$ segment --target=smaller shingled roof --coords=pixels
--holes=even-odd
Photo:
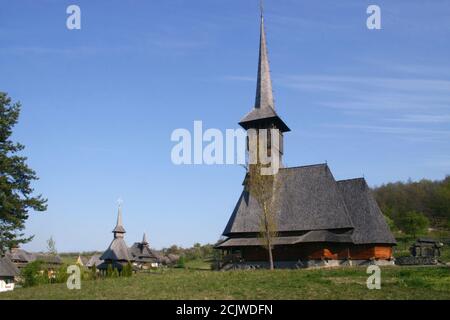
[[[47,254],[39,253],[35,253],[34,256],[34,260],[38,260],[44,262],[42,263],[51,264],[55,264],[57,265],[62,264],[62,259],[57,255]]]
[[[18,269],[12,261],[6,256],[2,257],[0,257],[0,277],[14,277],[19,275],[20,273],[19,269]]]
[[[102,255],[96,254],[92,256],[85,265],[88,267],[93,267],[95,265],[97,268],[102,262],[103,264],[103,260],[100,259],[100,256]]]
[[[350,217],[355,228],[352,236],[355,244],[395,244],[396,242],[372,193],[364,178],[353,179],[337,181],[338,186],[344,199]]]
[[[12,249],[6,252],[6,256],[7,256],[13,261],[21,262],[22,263],[26,263],[31,262],[35,260],[35,258],[33,254],[26,251],[20,248],[12,248]]]
[[[159,258],[158,257],[147,245],[143,245],[143,243],[136,242],[133,245],[129,250],[130,254],[134,261],[138,262],[149,263],[154,262],[158,262]]]

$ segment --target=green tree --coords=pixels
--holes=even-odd
[[[393,231],[397,230],[397,228],[393,219],[391,219],[388,215],[384,215],[385,220],[389,227],[391,231]]]
[[[418,235],[426,232],[429,225],[429,221],[427,217],[421,213],[414,211],[410,211],[398,217],[397,225],[402,231],[409,235],[413,236],[414,238]]]
[[[27,158],[19,153],[24,149],[24,145],[12,141],[11,138],[13,128],[18,122],[21,106],[19,102],[13,103],[6,93],[0,92],[0,250],[4,250],[22,243],[30,241],[33,237],[24,237],[23,230],[29,215],[29,210],[42,211],[46,211],[46,200],[41,195],[33,196],[34,190],[31,186],[31,182],[38,179],[36,174],[26,163]]]
[[[48,279],[47,275],[46,270],[43,269],[43,263],[40,261],[34,261],[29,263],[25,266],[25,267],[21,269],[21,277],[23,282],[23,286],[25,287],[29,287],[34,286],[48,282]]]
[[[180,257],[177,264],[177,268],[183,268],[187,267],[185,265],[185,260],[186,260],[184,255],[180,256]]]

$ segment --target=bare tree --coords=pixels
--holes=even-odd
[[[52,236],[46,241],[47,243],[47,252],[52,255],[56,255],[57,254],[56,243],[53,238]]]
[[[280,200],[280,188],[281,180],[278,173],[270,175],[265,175],[261,173],[262,166],[260,163],[249,165],[246,187],[251,196],[257,201],[261,209],[259,217],[259,235],[262,245],[268,252],[270,269],[274,270],[273,255],[273,249],[275,240],[278,235],[278,220],[277,215],[279,211]]]

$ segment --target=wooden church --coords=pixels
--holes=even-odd
[[[98,270],[106,271],[110,265],[112,269],[116,269],[120,272],[125,265],[134,261],[124,240],[124,235],[126,232],[123,226],[122,217],[122,209],[121,205],[119,205],[117,221],[116,225],[112,232],[114,236],[112,241],[109,246],[101,256],[99,259],[104,262],[97,266]]]
[[[274,267],[298,267],[352,265],[372,263],[383,264],[393,264],[392,249],[396,242],[364,178],[336,181],[327,163],[314,165],[286,168],[281,167],[278,174],[280,181],[278,211],[276,216],[278,233],[273,243]],[[218,242],[215,247],[222,252],[222,268],[268,267],[268,250],[263,247],[259,238],[261,209],[259,204],[246,189],[244,180],[244,189],[223,232],[224,239]],[[271,149],[269,138],[267,149],[273,156],[278,156],[281,165],[284,151],[283,146],[283,134],[291,130],[277,114],[275,110],[267,49],[263,15],[261,14],[259,60],[258,67],[256,97],[254,108],[238,123],[246,130],[253,129],[257,130],[275,128],[279,130],[279,150]]]

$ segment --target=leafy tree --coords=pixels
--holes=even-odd
[[[395,231],[397,228],[393,219],[391,219],[388,215],[384,215],[385,220],[389,227],[391,231]]]
[[[186,260],[184,255],[180,256],[180,257],[177,264],[177,268],[183,268],[187,267],[185,265],[185,260]]]
[[[42,211],[46,211],[46,200],[41,195],[33,196],[34,190],[31,186],[31,182],[38,179],[36,174],[26,163],[27,158],[19,154],[24,148],[24,145],[11,141],[12,129],[18,122],[21,106],[19,102],[13,103],[6,93],[0,92],[0,250],[4,250],[22,243],[30,241],[33,237],[24,237],[23,230],[29,215],[29,210]]]
[[[45,270],[43,270],[43,264],[42,262],[37,260],[29,263],[23,268],[21,270],[21,277],[23,282],[23,286],[26,287],[37,286],[35,285],[42,284],[48,282],[48,279],[47,274]]]
[[[415,239],[416,235],[425,233],[429,225],[429,221],[426,216],[421,213],[414,211],[410,211],[400,217],[397,222],[398,227],[407,234],[413,236]]]
[[[176,245],[172,245],[172,246],[166,249],[165,248],[165,253],[168,254],[177,254],[177,255],[181,253],[182,249],[183,248],[181,248]]]

